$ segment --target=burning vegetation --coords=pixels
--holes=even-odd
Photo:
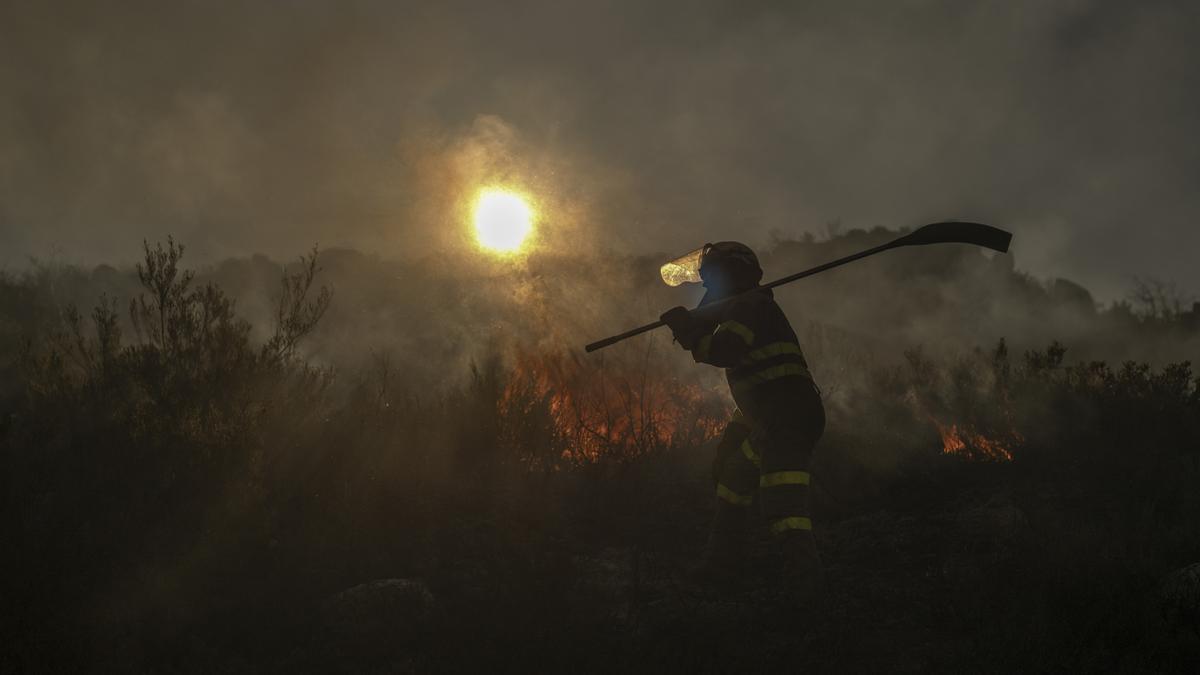
[[[627,461],[655,451],[694,446],[719,438],[733,406],[718,388],[706,387],[698,380],[689,380],[664,368],[653,368],[648,361],[632,364],[617,359],[604,363],[584,361],[569,353],[540,353],[525,351],[516,356],[507,374],[496,408],[501,421],[500,441],[534,469],[593,463],[606,460]],[[1006,431],[985,433],[969,422],[943,422],[932,414],[917,409],[913,422],[929,421],[939,432],[943,453],[974,461],[1013,461],[1013,449],[1025,441],[1022,434],[1010,425]],[[1011,410],[1002,417],[1011,420]]]
[[[990,355],[977,352],[947,367],[932,360],[916,349],[906,353],[907,369],[884,380],[882,387],[904,386],[904,408],[911,413],[916,423],[930,425],[938,431],[942,454],[974,461],[997,462],[1011,462],[1026,439],[1017,426],[1017,412],[1013,403],[1012,372],[1006,344],[1002,339]]]
[[[944,424],[934,420],[942,440],[944,454],[956,455],[975,460],[1000,461],[1012,461],[1013,457],[1008,444],[988,437],[969,429],[965,425],[953,424]],[[1011,434],[1014,441],[1020,442],[1021,436],[1014,430]]]
[[[717,437],[731,414],[727,400],[716,391],[652,366],[649,359],[633,365],[614,359],[608,362],[582,362],[575,355],[522,352],[516,357],[498,404],[502,422],[502,441],[516,448],[533,469],[565,463],[570,464],[591,463],[603,459],[630,460],[655,450],[695,446]]]

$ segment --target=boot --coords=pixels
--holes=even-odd
[[[747,508],[718,501],[707,541],[698,564],[686,573],[686,583],[698,590],[723,591],[736,590],[745,580],[747,533]]]

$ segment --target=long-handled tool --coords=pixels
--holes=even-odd
[[[725,303],[749,294],[776,287],[891,249],[909,246],[950,243],[973,244],[1003,253],[1007,252],[1013,235],[1009,232],[987,225],[969,222],[949,221],[926,225],[908,234],[887,243],[790,275],[760,286],[741,295],[706,305],[701,311],[707,313]],[[659,320],[587,345],[584,349],[589,353],[665,325],[663,321]]]

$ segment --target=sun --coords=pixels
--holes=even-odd
[[[474,222],[477,240],[482,247],[496,252],[511,253],[519,251],[533,229],[534,213],[525,198],[513,192],[500,189],[486,189],[479,195],[474,212]]]

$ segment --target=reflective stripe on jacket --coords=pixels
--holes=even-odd
[[[691,351],[695,361],[724,368],[735,401],[741,409],[752,415],[763,407],[758,399],[768,392],[773,396],[812,387],[812,378],[795,333],[782,310],[768,290],[748,295],[723,310],[714,330],[700,337]]]

